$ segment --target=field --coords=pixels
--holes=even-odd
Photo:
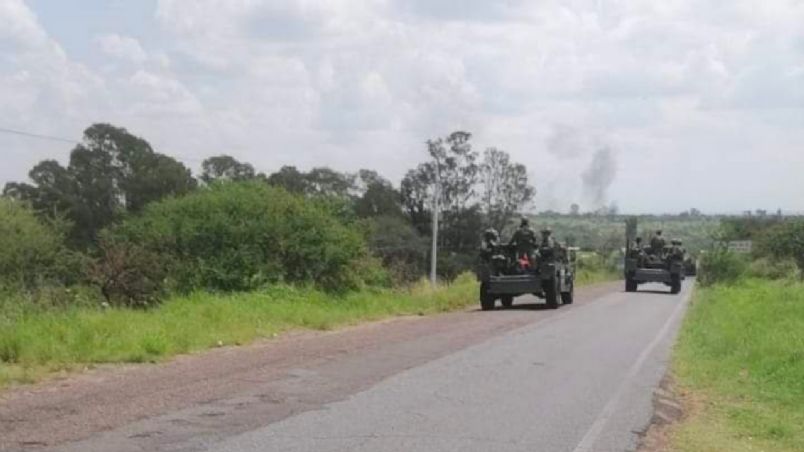
[[[686,419],[673,431],[672,440],[675,451],[804,451],[804,283],[753,279],[732,286],[718,285],[708,288],[699,289],[682,330],[675,354],[674,367],[680,389],[685,396],[689,412]]]

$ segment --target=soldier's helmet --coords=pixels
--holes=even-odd
[[[493,228],[489,228],[484,231],[483,235],[486,240],[495,240],[498,238],[498,234],[496,230]]]
[[[672,239],[671,242],[672,245],[678,245],[680,244],[679,240],[675,239]]]
[[[553,232],[552,231],[550,227],[546,227],[542,229],[541,232],[542,235],[549,235]]]
[[[529,221],[526,217],[522,217],[520,220],[520,227],[530,226],[529,225]]]
[[[638,244],[642,242],[642,238],[640,237],[636,237],[635,240],[636,243]]]
[[[656,235],[661,236],[662,234],[662,230],[660,229],[658,230],[656,230]]]

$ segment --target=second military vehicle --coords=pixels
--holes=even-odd
[[[684,253],[681,247],[681,242],[674,240],[671,246],[667,246],[661,236],[661,230],[657,232],[651,240],[651,244],[643,248],[638,240],[633,245],[627,242],[627,251],[624,264],[625,288],[626,292],[633,292],[637,290],[639,284],[654,282],[659,282],[669,286],[672,294],[680,293],[681,283],[685,277]]]
[[[513,243],[516,239],[516,233],[512,243],[500,245],[493,238],[495,233],[488,233],[484,240],[484,248],[477,274],[480,283],[480,301],[482,310],[493,310],[498,299],[505,308],[512,306],[514,298],[526,294],[531,294],[544,299],[548,308],[553,309],[557,308],[562,304],[572,304],[574,296],[575,260],[576,248],[566,248],[549,239],[549,229],[542,230],[543,238],[541,244],[536,244],[531,252],[524,250],[521,243]]]

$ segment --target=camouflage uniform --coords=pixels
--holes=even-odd
[[[666,244],[665,240],[662,236],[662,231],[658,229],[651,239],[650,246],[652,254],[659,255],[662,253]]]
[[[536,235],[532,228],[530,228],[528,220],[524,217],[521,221],[520,226],[515,232],[510,240],[509,245],[514,247],[518,258],[525,254],[531,259],[536,246]]]
[[[483,237],[481,244],[481,256],[485,259],[490,259],[497,250],[499,246],[499,235],[495,229],[489,228],[484,232]]]
[[[676,260],[684,260],[685,251],[681,245],[681,241],[675,239],[671,241],[672,246],[670,252],[671,257]]]

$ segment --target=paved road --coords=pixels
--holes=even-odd
[[[319,391],[338,378],[349,381],[351,371],[356,376],[383,361],[408,362],[405,367],[333,400],[317,400],[279,416],[251,409],[249,427],[214,435],[216,414],[208,410],[205,430],[181,437],[166,435],[167,425],[183,428],[182,419],[200,419],[205,415],[194,408],[137,423],[61,447],[59,451],[132,450],[285,451],[568,451],[633,451],[652,414],[652,394],[664,373],[670,348],[690,294],[689,282],[678,295],[670,295],[664,286],[642,286],[639,293],[609,292],[556,311],[471,313],[474,322],[496,322],[501,317],[530,316],[529,321],[432,359],[409,362],[410,357],[421,353],[413,337],[399,343],[392,356],[364,353],[349,357],[349,362],[329,361],[340,373],[330,373],[326,366],[298,368],[292,371],[293,381],[280,389],[287,392],[290,384],[296,394]],[[224,403],[229,407],[238,405],[234,398]],[[151,443],[139,441],[153,436]]]
[[[662,293],[611,294],[583,307],[504,335],[398,375],[350,399],[273,424],[213,446],[220,451],[519,451],[622,451],[635,449],[638,432],[644,429],[652,414],[652,391],[664,373],[669,346],[689,291],[685,289],[678,297]]]

